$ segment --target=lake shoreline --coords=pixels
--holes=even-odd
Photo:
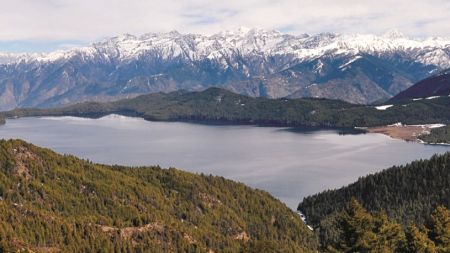
[[[10,118],[5,126],[0,127],[0,137],[5,138],[22,139],[64,154],[71,154],[101,164],[132,166],[158,165],[165,168],[176,167],[191,172],[218,175],[244,183],[254,188],[266,190],[294,209],[302,198],[329,188],[338,188],[355,181],[358,177],[373,173],[390,166],[402,164],[411,160],[430,157],[433,153],[442,153],[448,151],[448,147],[433,147],[417,143],[409,143],[374,134],[352,134],[334,129],[321,129],[277,128],[250,126],[209,125],[185,122],[153,122],[139,118],[134,118],[123,116],[111,116],[98,119],[88,119],[77,117],[43,117]]]
[[[450,143],[433,143],[424,141],[420,138],[423,136],[429,135],[432,129],[446,126],[442,124],[435,124],[413,125],[403,125],[400,123],[396,124],[390,125],[377,127],[373,127],[363,128],[369,133],[377,133],[386,135],[392,138],[397,139],[403,140],[409,142],[416,142],[424,144],[433,145],[447,145]]]
[[[2,121],[0,118],[0,126],[6,124],[7,119],[13,119],[31,117],[63,117],[67,116],[91,119],[97,119],[111,115],[118,115],[126,117],[140,118],[150,122],[173,122],[188,123],[211,126],[245,126],[268,127],[285,127],[294,132],[298,130],[302,132],[308,131],[312,132],[326,130],[336,130],[340,134],[353,134],[376,133],[385,135],[395,139],[397,139],[409,142],[416,142],[429,145],[449,145],[450,143],[433,143],[424,141],[420,139],[420,136],[429,134],[436,124],[410,125],[403,125],[399,123],[390,125],[371,127],[340,127],[312,125],[301,125],[293,123],[279,122],[270,120],[264,121],[231,120],[223,119],[213,119],[203,118],[199,119],[191,118],[182,118],[184,117],[163,120],[152,117],[146,117],[134,112],[125,112],[120,112],[87,114],[82,113],[51,115],[52,114],[31,115],[8,117]]]
[[[210,126],[246,126],[265,127],[284,128],[288,128],[295,132],[296,130],[305,131],[309,131],[336,130],[343,134],[364,134],[366,131],[360,128],[354,127],[343,127],[327,125],[319,125],[315,124],[307,125],[288,122],[281,122],[274,120],[260,120],[256,121],[248,120],[229,120],[225,119],[191,118],[182,117],[170,119],[160,119],[152,117],[147,117],[138,113],[116,112],[109,113],[99,113],[91,114],[93,113],[55,114],[35,114],[6,117],[5,121],[0,121],[0,126],[6,124],[7,120],[20,118],[45,117],[76,117],[90,119],[98,119],[112,115],[116,115],[134,118],[139,118],[151,122],[172,122],[187,123]]]

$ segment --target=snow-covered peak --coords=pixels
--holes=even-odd
[[[16,62],[22,59],[41,61],[53,61],[69,59],[81,55],[83,59],[99,56],[105,58],[112,58],[122,61],[128,61],[148,54],[165,59],[171,59],[179,57],[192,61],[211,59],[221,62],[232,56],[246,56],[259,55],[263,57],[289,55],[292,59],[301,61],[315,58],[325,55],[350,55],[369,54],[380,55],[400,53],[417,62],[436,65],[443,69],[450,67],[450,38],[439,38],[417,39],[408,38],[396,30],[390,31],[381,36],[366,34],[343,34],[325,33],[314,35],[294,35],[284,34],[278,31],[243,27],[233,31],[224,31],[212,35],[190,34],[185,34],[174,31],[163,33],[150,33],[139,36],[128,34],[110,38],[87,47],[74,49],[66,51],[58,51],[47,54],[38,54],[14,56],[6,56],[0,53],[0,63],[11,62]]]
[[[131,40],[135,40],[138,38],[134,35],[130,34],[122,34],[122,35],[115,37],[114,37],[109,40],[120,41],[126,41]]]
[[[18,60],[23,54],[5,53],[1,53],[0,51],[0,64],[5,64],[14,62]]]
[[[406,36],[398,30],[397,29],[394,29],[390,30],[383,34],[382,37],[389,39],[397,39],[406,38]]]
[[[238,33],[245,34],[246,34],[252,30],[252,28],[248,28],[248,27],[241,26],[238,30]]]

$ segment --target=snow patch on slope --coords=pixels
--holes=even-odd
[[[362,56],[357,55],[346,63],[341,65],[340,67],[339,65],[339,69],[345,70],[347,67],[348,66],[353,63],[359,59],[363,58],[362,57]]]
[[[387,110],[389,108],[393,107],[393,105],[384,105],[380,106],[376,106],[375,109],[380,110]]]

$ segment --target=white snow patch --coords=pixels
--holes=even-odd
[[[303,222],[306,222],[306,217],[301,211],[297,211],[298,214]]]
[[[430,97],[425,98],[428,100],[439,98],[441,96],[432,96]]]
[[[343,64],[338,68],[340,69],[344,69],[351,64],[357,60],[361,58],[362,58],[362,57],[358,55],[359,56],[356,56],[352,59],[347,62],[348,63]]]
[[[320,60],[319,60],[315,67],[315,69],[317,73],[321,73],[322,70],[324,65],[322,61]]]
[[[40,117],[37,117],[45,120],[62,121],[84,121],[91,120],[88,118],[72,116],[44,116]]]
[[[391,127],[400,127],[404,125],[400,122],[397,123],[395,123],[387,126]]]
[[[110,119],[117,120],[127,120],[131,118],[129,117],[117,114],[109,114],[105,116],[104,116],[98,119],[101,120],[112,120]]]
[[[438,128],[446,126],[447,125],[439,123],[431,124],[427,124],[409,125],[404,125],[400,122],[396,123],[387,126],[392,127],[399,127],[406,126],[421,127],[425,129],[429,129]]]
[[[425,126],[428,126],[426,127],[433,129],[434,128],[438,128],[446,126],[445,124],[430,124]]]
[[[376,106],[375,108],[378,110],[385,110],[391,107],[393,107],[393,105],[384,105],[380,106]]]
[[[317,83],[312,83],[314,84],[311,84],[305,87],[307,89],[314,86],[317,86]]]

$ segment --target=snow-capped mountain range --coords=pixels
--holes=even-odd
[[[43,54],[22,54],[0,53],[0,109],[29,106],[52,106],[88,100],[107,100],[135,96],[143,93],[172,91],[178,89],[199,90],[212,86],[224,87],[236,92],[253,96],[280,97],[321,97],[341,99],[357,103],[368,103],[388,98],[407,88],[416,82],[436,72],[450,67],[450,38],[411,39],[393,31],[381,36],[362,34],[345,35],[328,33],[315,35],[290,35],[271,30],[241,28],[236,31],[221,32],[213,35],[184,34],[174,31],[167,33],[151,33],[140,36],[126,35],[111,38],[85,47]]]

